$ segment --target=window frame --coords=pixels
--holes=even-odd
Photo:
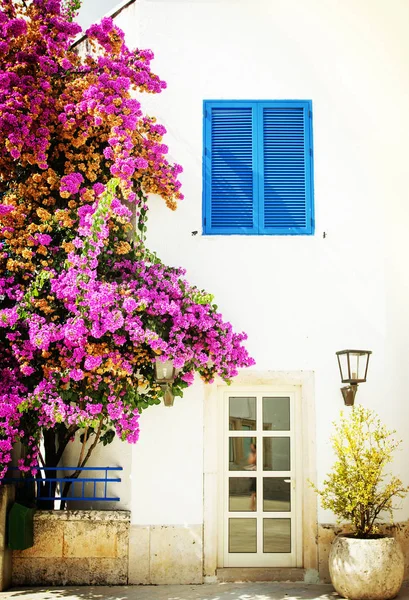
[[[203,100],[203,168],[202,181],[203,185],[202,194],[202,235],[305,235],[310,236],[315,234],[313,147],[312,114],[312,100],[219,100]],[[209,110],[213,108],[231,108],[252,108],[252,120],[253,134],[252,138],[253,158],[253,183],[254,189],[253,196],[256,200],[253,205],[253,228],[244,227],[232,228],[211,228],[211,158],[208,151],[211,146],[211,137],[212,131],[211,120],[207,118]],[[264,227],[264,198],[259,189],[264,187],[264,176],[263,167],[264,155],[263,132],[263,108],[287,108],[289,107],[302,108],[304,112],[305,134],[304,142],[305,170],[305,186],[306,226],[302,228],[274,227],[268,228]]]

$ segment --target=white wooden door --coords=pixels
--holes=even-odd
[[[300,394],[298,386],[288,386],[283,390],[261,390],[231,391],[223,393],[223,433],[222,454],[220,458],[222,477],[221,512],[223,516],[223,562],[225,567],[272,567],[276,566],[287,567],[302,566],[301,513],[301,485],[297,486],[301,464],[301,443],[297,421]]]

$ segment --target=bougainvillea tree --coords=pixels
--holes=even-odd
[[[78,466],[84,465],[97,442],[110,442],[115,434],[123,440],[136,443],[139,433],[138,419],[141,409],[159,403],[164,392],[154,379],[154,360],[172,360],[179,372],[171,389],[176,396],[199,375],[208,383],[217,375],[228,381],[240,368],[254,363],[242,344],[246,334],[235,334],[212,303],[212,297],[187,283],[184,270],[165,266],[144,244],[149,194],[159,194],[173,211],[182,197],[178,177],[181,167],[166,160],[167,148],[161,141],[166,129],[141,111],[141,92],[160,93],[166,85],[151,69],[152,51],[127,49],[122,31],[108,17],[88,29],[86,52],[77,52],[71,47],[81,28],[72,21],[77,2],[62,4],[60,0],[0,0],[0,332],[0,478],[6,471],[14,442],[20,439],[27,449],[19,468],[29,471],[38,463],[39,443],[43,435],[46,465],[56,466],[67,444],[80,428],[83,434]]]

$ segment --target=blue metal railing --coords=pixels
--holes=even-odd
[[[122,478],[118,477],[107,476],[109,472],[118,471],[123,471],[122,467],[84,467],[80,468],[76,467],[49,467],[37,466],[37,476],[4,477],[3,483],[22,483],[26,485],[33,482],[36,486],[36,495],[38,500],[45,501],[73,500],[90,501],[120,501],[120,497],[111,497],[107,496],[108,490],[108,483],[120,483]],[[47,472],[73,472],[78,471],[85,472],[95,471],[99,473],[104,472],[105,477],[79,477],[75,478],[71,477],[47,477]],[[71,482],[70,490],[74,490],[74,486],[79,483],[82,489],[81,495],[72,495],[62,496],[63,488],[67,482]],[[85,493],[85,484],[93,484],[93,495],[88,497]],[[97,484],[103,488],[103,494],[97,496]],[[20,472],[19,467],[10,467],[8,471],[15,471]],[[55,496],[52,492],[53,486],[55,489]],[[44,488],[46,494],[48,489],[48,495],[44,495]],[[41,472],[44,472],[44,476],[41,476]]]

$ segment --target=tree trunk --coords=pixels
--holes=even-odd
[[[44,445],[45,453],[44,459],[45,467],[51,468],[45,472],[45,478],[57,478],[57,468],[66,447],[72,437],[78,429],[77,425],[72,425],[67,429],[64,425],[60,425],[58,429],[43,430]],[[39,509],[46,510],[53,510],[54,506],[55,500],[46,500],[42,498],[54,498],[56,493],[57,482],[47,482],[43,481],[37,484],[37,505]],[[40,472],[37,473],[37,480],[42,480]]]
[[[45,477],[56,478],[57,476],[57,468],[58,462],[57,458],[56,433],[53,429],[43,431],[45,454],[45,467],[54,467],[53,469],[45,472]],[[45,500],[44,497],[55,498],[56,482],[43,482],[41,484],[37,484],[38,493],[37,494],[37,505],[39,509],[46,510],[54,510],[54,500]],[[41,479],[42,476],[38,477],[39,471],[36,478]]]
[[[86,444],[88,440],[88,429],[86,429],[80,455],[77,466],[77,468],[74,473],[69,476],[69,479],[78,478],[81,473],[81,469],[85,466],[89,459],[93,451],[99,440],[102,430],[104,419],[105,418],[101,418],[98,429],[95,433],[95,438],[92,444],[84,457],[85,452]],[[63,490],[61,496],[66,497],[68,493],[73,482],[67,480],[64,485]],[[66,501],[62,499],[60,509],[63,510],[65,509]]]

